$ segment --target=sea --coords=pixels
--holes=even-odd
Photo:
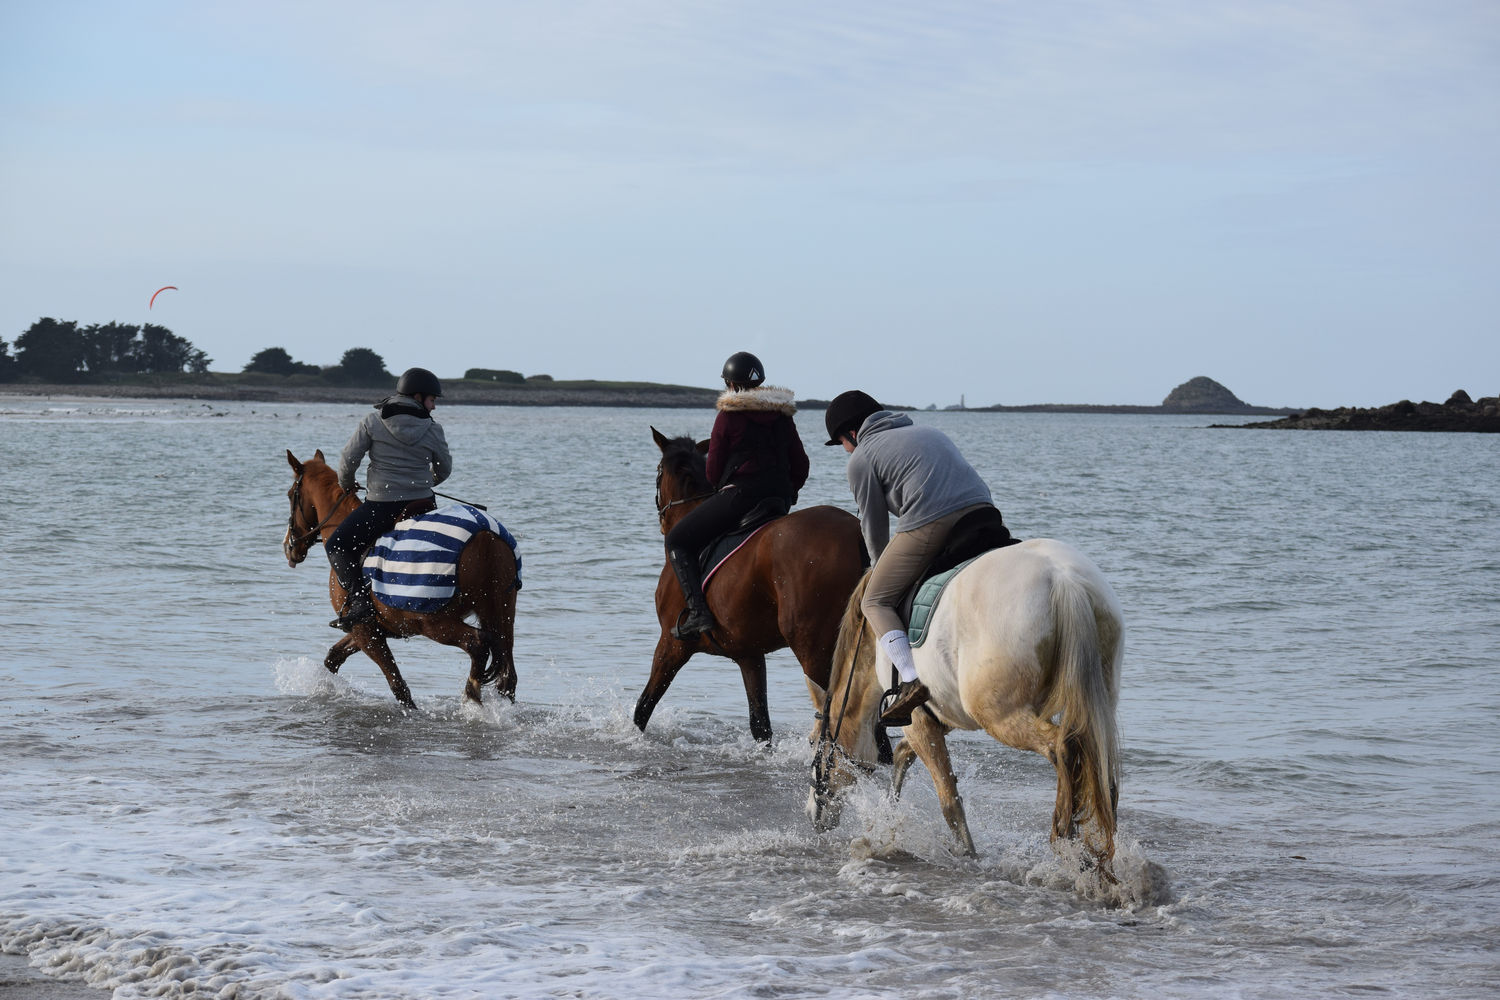
[[[1116,887],[1105,892],[1047,839],[1055,778],[1047,762],[970,733],[949,740],[978,855],[958,856],[920,764],[892,802],[885,768],[858,783],[838,829],[815,833],[805,815],[815,707],[791,655],[770,658],[771,744],[753,741],[738,670],[704,654],[686,665],[643,734],[630,721],[659,632],[652,596],[664,557],[652,496],[658,453],[650,432],[707,437],[712,410],[439,407],[457,467],[443,492],[487,506],[518,538],[526,572],[516,623],[517,701],[462,702],[466,657],[422,639],[392,643],[418,707],[402,712],[374,663],[358,655],[333,676],[321,664],[334,633],[322,549],[293,569],[282,555],[293,456],[336,458],[364,406],[27,397],[0,397],[0,435],[11,494],[0,556],[0,949],[44,986],[79,996],[233,998],[1133,998],[1484,997],[1500,993],[1500,436],[1474,434],[1268,431],[1210,427],[1241,418],[918,411],[912,419],[947,432],[986,478],[1015,535],[1065,539],[1098,563],[1120,597],[1127,633],[1119,713],[1123,752]],[[821,412],[798,415],[813,471],[799,503],[852,507],[842,449],[822,447]]]

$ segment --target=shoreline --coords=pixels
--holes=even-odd
[[[207,400],[235,402],[371,404],[383,394],[379,387],[301,385],[297,386],[207,382],[135,383],[16,383],[0,383],[0,396],[73,399]],[[459,380],[446,385],[442,405],[537,406],[714,409],[720,390],[649,384],[603,387],[575,383],[552,386],[479,386]],[[1296,409],[1249,406],[1231,409],[1111,404],[1047,404],[977,406],[924,411],[912,406],[891,404],[889,409],[907,412],[1140,414],[1151,415],[1249,415],[1286,416],[1300,412]],[[827,399],[797,399],[798,410],[817,411],[827,408]]]

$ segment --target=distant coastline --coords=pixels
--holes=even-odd
[[[337,386],[299,376],[272,376],[255,373],[182,374],[121,376],[107,381],[68,383],[16,382],[0,383],[0,395],[55,397],[157,399],[303,403],[370,403],[390,392],[387,386]],[[519,384],[444,378],[443,405],[551,406],[712,409],[721,389],[644,382],[532,379]],[[1201,376],[1175,389],[1161,405],[1041,404],[946,407],[945,412],[975,412],[1122,414],[1289,415],[1301,412],[1294,408],[1274,408],[1246,405],[1216,383]],[[813,411],[827,409],[828,399],[797,399],[799,409]],[[890,403],[891,410],[916,411],[919,407]]]
[[[1374,430],[1395,431],[1500,433],[1500,397],[1492,396],[1473,400],[1465,390],[1458,389],[1442,404],[1425,401],[1418,403],[1406,400],[1376,408],[1342,407],[1332,410],[1313,408],[1294,413],[1280,420],[1233,425],[1211,425],[1216,427],[1230,426],[1241,429],[1364,431]]]

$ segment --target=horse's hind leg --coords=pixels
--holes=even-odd
[[[747,698],[749,713],[749,721],[752,737],[761,743],[769,743],[772,738],[767,689],[766,661],[763,655],[736,659],[741,672]]]
[[[960,796],[957,791],[957,780],[952,768],[945,738],[948,729],[927,712],[919,710],[914,712],[912,724],[905,729],[906,743],[911,746],[912,753],[923,761],[932,776],[943,815],[965,853],[973,857],[976,852]]]

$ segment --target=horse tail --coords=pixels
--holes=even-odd
[[[1087,843],[1105,862],[1113,856],[1119,771],[1119,749],[1115,713],[1117,694],[1114,672],[1121,628],[1106,604],[1096,600],[1087,582],[1071,574],[1059,574],[1050,593],[1056,633],[1054,679],[1041,715],[1059,720],[1053,748],[1059,773],[1059,793],[1054,818],[1054,836],[1073,837],[1079,825],[1093,825]]]

